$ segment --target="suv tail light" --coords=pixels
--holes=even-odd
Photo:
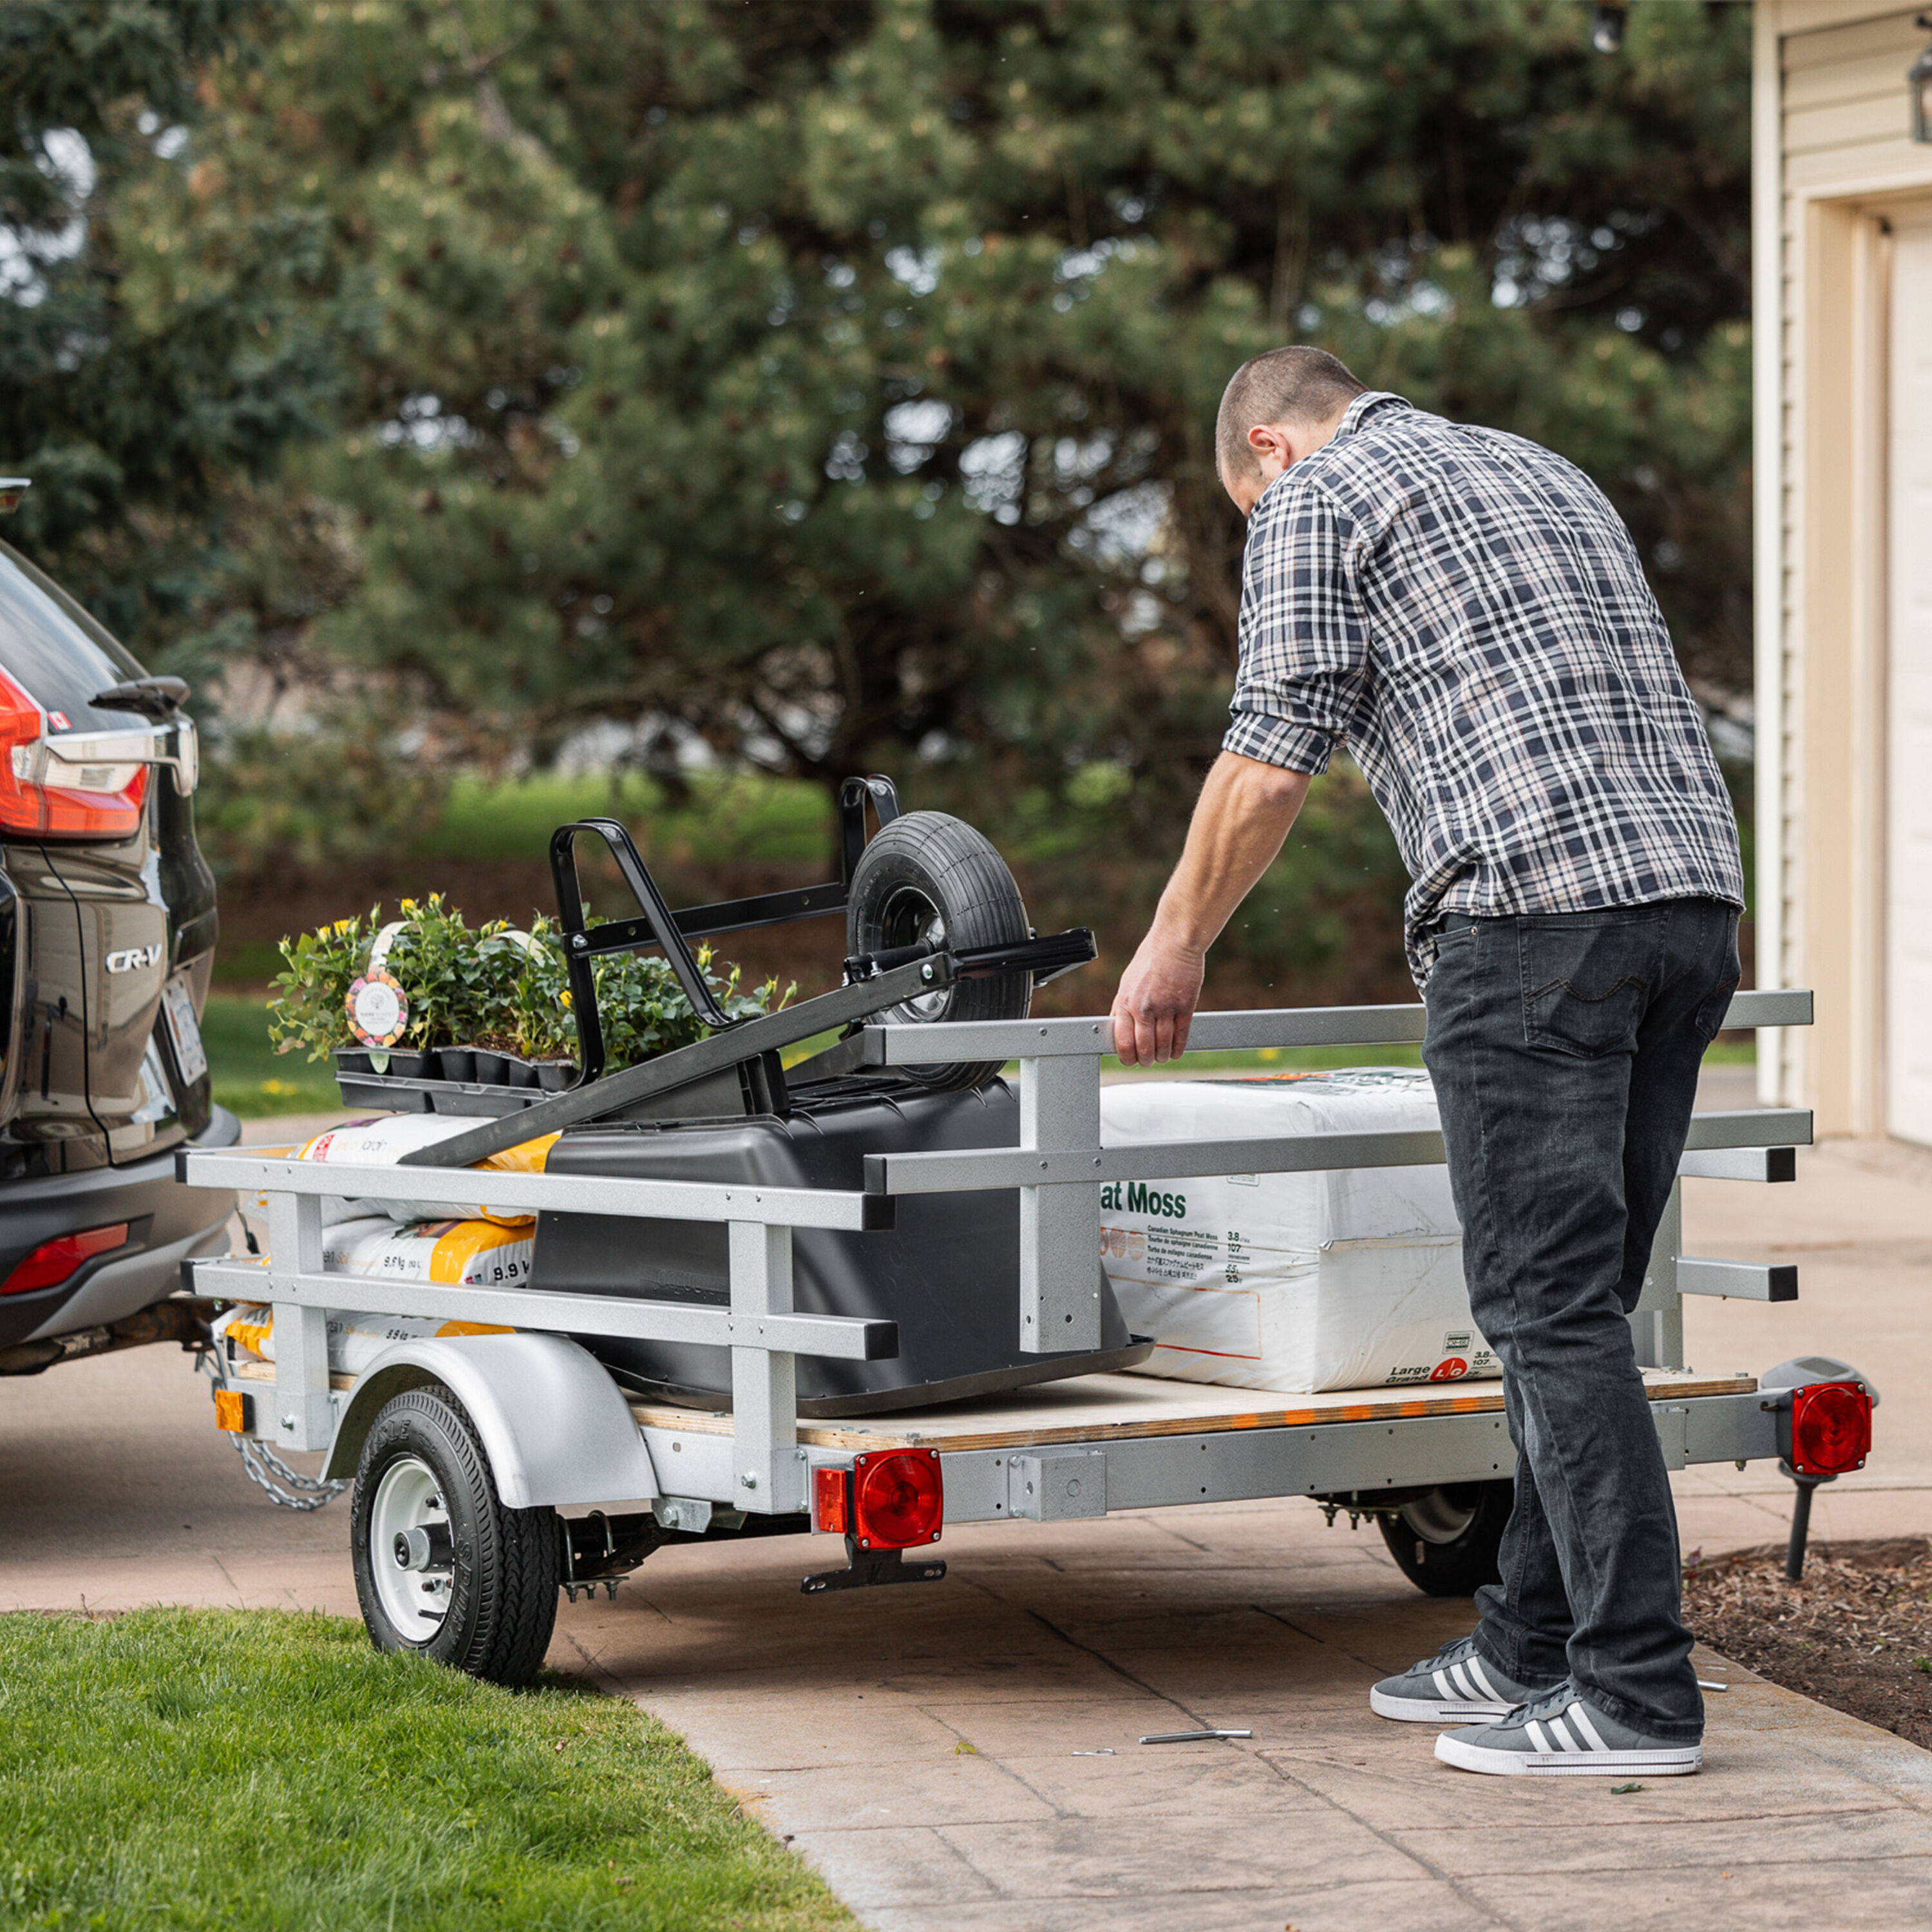
[[[28,1292],[57,1286],[68,1280],[90,1260],[128,1245],[129,1226],[124,1222],[80,1232],[62,1235],[40,1245],[17,1264],[0,1284],[0,1295]]]
[[[38,837],[109,839],[130,837],[139,829],[156,746],[156,734],[147,730],[77,735],[65,740],[47,728],[51,720],[16,683],[0,672],[0,830]]]
[[[1789,1411],[1790,1444],[1786,1459],[1793,1471],[1802,1475],[1833,1476],[1862,1468],[1870,1450],[1873,1401],[1864,1384],[1850,1381],[1810,1384],[1793,1390]]]

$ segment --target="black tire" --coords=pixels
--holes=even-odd
[[[848,952],[871,953],[934,938],[964,947],[1010,943],[1026,940],[1030,931],[1018,886],[996,848],[979,831],[947,814],[917,811],[887,824],[865,848],[851,880],[847,915]],[[1031,976],[1022,972],[968,980],[890,1010],[880,1017],[893,1022],[1024,1018],[1030,1006]],[[998,1074],[1001,1062],[936,1066],[913,1070],[921,1085],[942,1090],[980,1086]]]
[[[512,1687],[527,1684],[540,1666],[554,1626],[560,1563],[560,1523],[554,1508],[510,1509],[499,1502],[487,1454],[466,1412],[448,1390],[435,1384],[403,1391],[379,1412],[362,1449],[351,1513],[352,1559],[358,1600],[371,1640],[382,1652],[413,1650],[483,1680]],[[446,1533],[449,1562],[422,1574],[402,1570],[394,1550],[397,1497],[424,1486],[425,1470],[430,1492],[418,1520]],[[425,1582],[441,1584],[428,1603],[413,1603]],[[438,1621],[431,1604],[437,1597],[447,1605]]]
[[[1391,1515],[1378,1516],[1378,1526],[1393,1557],[1405,1575],[1426,1594],[1442,1597],[1468,1596],[1480,1586],[1499,1582],[1498,1546],[1513,1505],[1514,1482],[1507,1479],[1440,1487]]]

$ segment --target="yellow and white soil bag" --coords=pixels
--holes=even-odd
[[[425,1114],[392,1114],[344,1124],[318,1136],[295,1151],[295,1158],[304,1161],[374,1166],[393,1166],[406,1155],[467,1131],[478,1124],[473,1120]],[[534,1213],[465,1203],[458,1207],[416,1200],[366,1198],[344,1204],[368,1214],[380,1213],[393,1222],[414,1222],[456,1215],[525,1228],[534,1224]],[[540,1173],[557,1136],[551,1133],[490,1156],[476,1166],[478,1172]],[[325,1226],[334,1217],[326,1210]]]
[[[1158,1342],[1140,1373],[1220,1385],[1299,1392],[1496,1377],[1501,1368],[1472,1322],[1462,1270],[1460,1234],[1445,1167],[1433,1166],[1108,1184],[1102,1188],[1101,1244],[1104,1265],[1130,1329]],[[1330,1132],[1438,1129],[1440,1120],[1428,1075],[1415,1070],[1368,1069],[1210,1082],[1151,1081],[1109,1085],[1102,1091],[1102,1138],[1109,1144],[1244,1138]]]
[[[323,1262],[327,1272],[411,1282],[518,1288],[528,1283],[534,1241],[531,1232],[478,1220],[442,1221],[400,1227],[382,1217],[333,1226],[326,1231]],[[328,1364],[332,1371],[359,1374],[382,1349],[395,1340],[513,1332],[500,1324],[332,1309],[327,1314]],[[226,1312],[212,1324],[217,1338],[231,1337],[238,1348],[266,1360],[275,1360],[272,1310],[268,1306],[244,1304]]]

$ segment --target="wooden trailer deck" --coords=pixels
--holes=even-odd
[[[1110,1440],[1499,1412],[1504,1406],[1501,1380],[1293,1394],[1191,1384],[1136,1375],[1107,1374],[1076,1377],[979,1401],[890,1414],[829,1420],[799,1420],[797,1439],[807,1447],[859,1451],[926,1445],[956,1451],[1107,1442]],[[1758,1386],[1754,1376],[1646,1369],[1646,1390],[1653,1401],[1750,1394]],[[641,1426],[694,1435],[729,1435],[733,1426],[730,1412],[702,1412],[634,1399],[630,1406]]]

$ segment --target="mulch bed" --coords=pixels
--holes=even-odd
[[[1932,1538],[1813,1544],[1800,1583],[1785,1580],[1784,1548],[1751,1550],[1703,1563],[1694,1555],[1687,1561],[1684,1582],[1684,1620],[1702,1641],[1765,1678],[1927,1748],[1932,1748]]]

